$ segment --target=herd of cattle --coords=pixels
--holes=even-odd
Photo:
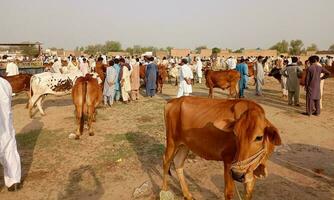
[[[240,74],[236,70],[214,71],[207,67],[203,69],[206,81],[206,85],[209,89],[209,98],[191,97],[183,97],[170,100],[165,107],[166,148],[163,158],[163,191],[168,191],[168,182],[167,177],[170,172],[170,166],[173,161],[181,186],[183,194],[186,199],[193,199],[186,183],[183,171],[184,162],[190,150],[207,160],[224,161],[225,199],[233,199],[235,186],[234,181],[242,182],[245,186],[245,199],[251,199],[255,183],[255,179],[267,176],[266,162],[276,146],[282,144],[278,129],[266,119],[264,110],[261,106],[249,100],[236,99],[232,100],[222,99],[213,99],[213,88],[229,89],[231,96],[237,97]],[[50,94],[60,96],[72,93],[72,97],[76,112],[77,130],[72,138],[79,139],[83,132],[86,117],[90,136],[94,135],[92,124],[96,117],[96,108],[102,100],[103,73],[89,73],[85,77],[79,69],[65,74],[45,72],[34,75],[24,74],[8,77],[4,77],[11,85],[14,93],[28,91],[29,99],[28,105],[30,117],[32,117],[32,109],[36,105],[41,114],[45,115],[41,105],[45,97]],[[161,93],[165,81],[170,79],[175,72],[163,65],[158,65],[157,91]],[[281,77],[278,68],[273,68],[268,74],[280,81]],[[254,76],[253,64],[248,65],[250,78]],[[141,66],[140,71],[140,76],[143,80],[145,76],[145,67]],[[300,84],[304,84],[305,70]],[[333,67],[327,67],[333,73]]]

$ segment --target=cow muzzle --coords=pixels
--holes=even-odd
[[[237,171],[231,170],[232,176],[232,178],[236,181],[243,183],[245,182],[245,173],[242,173]]]

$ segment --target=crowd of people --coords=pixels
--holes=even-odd
[[[84,76],[89,73],[98,73],[104,81],[103,93],[105,106],[112,106],[114,102],[122,100],[125,103],[139,100],[139,90],[141,83],[141,79],[145,80],[146,97],[155,97],[157,86],[156,84],[158,76],[158,64],[163,64],[170,70],[174,68],[178,68],[179,87],[176,97],[189,96],[192,92],[192,87],[194,80],[201,84],[203,65],[209,66],[216,60],[212,59],[202,59],[198,57],[191,59],[189,55],[184,58],[163,58],[162,60],[152,57],[154,56],[140,58],[136,57],[127,58],[118,56],[112,58],[102,55],[95,59],[94,55],[87,58],[83,56],[76,58],[70,55],[65,61],[58,58],[53,58],[52,65],[46,66],[46,71],[53,73],[71,73],[72,70],[80,70]],[[245,98],[244,91],[247,87],[249,79],[249,63],[253,63],[254,76],[256,85],[255,90],[255,94],[259,96],[263,95],[264,78],[266,73],[271,68],[277,68],[282,76],[281,83],[283,97],[288,99],[288,105],[299,106],[300,85],[299,81],[303,74],[303,65],[297,57],[288,57],[281,56],[274,60],[273,64],[268,65],[269,58],[260,56],[256,58],[252,57],[248,58],[236,58],[231,57],[224,61],[225,70],[226,69],[239,71],[241,77],[239,84],[239,98]],[[9,191],[16,191],[21,180],[21,174],[20,157],[17,151],[15,137],[15,131],[12,124],[11,103],[12,92],[11,87],[8,82],[0,77],[0,126],[4,128],[1,133],[0,160],[5,170],[4,175],[5,179],[5,183]],[[308,116],[315,115],[319,115],[322,107],[321,98],[323,90],[323,80],[330,76],[330,72],[323,67],[322,64],[332,66],[333,60],[328,56],[326,60],[322,60],[317,56],[311,56],[305,63],[305,71],[304,82],[306,94],[306,112],[302,113]],[[8,76],[18,75],[19,71],[13,59],[7,59],[6,74]],[[144,66],[144,77],[140,77],[141,70]],[[269,69],[265,69],[267,65]]]

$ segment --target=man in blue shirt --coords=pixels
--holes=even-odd
[[[248,67],[243,58],[241,58],[240,63],[236,66],[236,70],[240,73],[240,77],[241,77],[239,81],[239,98],[244,98],[244,88],[245,90],[247,86],[248,72]]]

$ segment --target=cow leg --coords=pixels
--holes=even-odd
[[[36,103],[36,102],[40,97],[41,96],[36,97],[38,96],[32,96],[29,100],[29,105],[28,107],[29,111],[29,115],[31,119],[32,117],[32,110]]]
[[[224,163],[224,178],[225,186],[224,190],[225,200],[231,200],[233,199],[234,187],[234,180],[233,180],[230,168],[231,168],[231,164],[228,164]]]
[[[77,127],[75,139],[80,139],[80,136],[82,135],[82,131],[81,133],[80,128],[81,118],[84,117],[83,114],[82,110],[82,106],[76,106],[75,113],[76,111],[76,115]]]
[[[209,98],[212,98],[213,100],[213,88],[211,86],[209,89]]]
[[[94,118],[95,110],[94,105],[89,105],[88,108],[88,132],[90,136],[94,136],[94,132],[92,126],[92,125]]]
[[[255,183],[255,178],[252,178],[254,179],[244,184],[245,188],[245,200],[251,200],[252,198],[253,191]]]
[[[25,108],[26,109],[30,108],[29,107],[29,100],[28,101]],[[30,97],[30,93],[29,92],[26,93],[28,97],[28,100]]]
[[[189,152],[189,149],[185,146],[181,146],[178,150],[174,158],[174,163],[179,181],[181,186],[184,197],[188,200],[192,200],[193,199],[191,194],[189,191],[187,184],[185,180],[183,169],[185,159],[186,159]]]
[[[45,115],[44,110],[42,108],[42,103],[45,98],[45,95],[42,95],[37,101],[36,103],[37,107],[39,110],[39,111],[43,117]]]
[[[167,146],[165,150],[165,152],[163,158],[163,183],[162,190],[164,191],[168,191],[168,176],[170,169],[170,165],[175,153],[175,146],[174,142],[172,138],[167,138]]]

